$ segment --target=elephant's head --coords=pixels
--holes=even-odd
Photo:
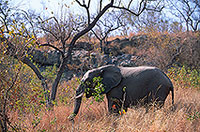
[[[80,107],[83,94],[86,93],[86,97],[88,98],[90,97],[96,92],[94,88],[95,88],[96,83],[94,80],[95,77],[99,77],[102,78],[101,83],[103,84],[104,90],[99,94],[104,94],[108,93],[111,89],[115,87],[121,82],[122,76],[119,68],[115,66],[109,65],[108,66],[104,66],[99,68],[90,70],[86,72],[81,81],[81,83],[78,87],[76,91],[76,96],[74,109],[73,113],[69,118],[72,120],[78,112]]]

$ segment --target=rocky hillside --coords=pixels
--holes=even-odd
[[[199,68],[200,64],[200,32],[194,33],[166,34],[153,33],[149,34],[136,35],[128,38],[121,39],[117,38],[111,41],[106,42],[103,47],[104,53],[99,53],[98,46],[94,46],[92,43],[84,42],[78,42],[74,48],[72,60],[67,73],[66,74],[68,79],[80,69],[83,73],[89,69],[97,67],[103,65],[111,64],[119,66],[124,66],[129,67],[143,65],[147,65],[156,66],[164,70],[165,70],[175,64],[178,65],[186,65],[192,68]],[[60,60],[61,55],[57,51],[53,51],[43,52],[39,50],[34,50],[31,54],[33,57],[33,61],[40,65],[42,70],[47,66],[51,66],[55,65],[59,66]]]

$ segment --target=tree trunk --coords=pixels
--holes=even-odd
[[[54,102],[51,102],[55,100],[57,91],[58,85],[60,81],[65,68],[67,64],[68,57],[67,57],[63,58],[63,59],[60,66],[55,80],[52,86],[51,95],[50,100],[48,105],[52,106],[53,104],[52,103]]]
[[[102,54],[103,52],[102,40],[100,40],[100,48]]]

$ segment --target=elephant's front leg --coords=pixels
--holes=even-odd
[[[107,97],[108,105],[108,109],[109,113],[112,113],[112,104],[111,99]]]
[[[122,104],[120,100],[120,99],[115,98],[111,97],[106,99],[108,99],[108,111],[113,114],[114,113],[115,114],[119,114],[123,112],[123,111],[127,111],[127,108],[124,108],[124,106],[122,111]]]

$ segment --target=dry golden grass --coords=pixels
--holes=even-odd
[[[107,109],[107,105],[106,101],[99,103],[94,103],[90,106],[91,99],[88,100],[84,99],[79,113],[75,119],[75,123],[70,122],[67,118],[71,113],[73,109],[73,104],[70,103],[66,105],[60,104],[54,107],[54,110],[50,111],[41,111],[37,117],[40,119],[40,122],[34,127],[33,119],[35,119],[36,115],[25,115],[19,119],[17,113],[11,113],[12,121],[18,123],[18,125],[26,131],[34,132],[37,131],[42,131],[55,132],[59,131],[68,132],[74,131],[75,132],[196,132],[200,131],[200,119],[199,115],[196,117],[190,117],[200,110],[200,93],[198,90],[191,88],[185,88],[180,84],[176,84],[174,81],[175,87],[175,104],[172,112],[171,105],[171,93],[167,99],[165,105],[162,109],[156,110],[153,108],[146,113],[146,109],[142,107],[129,109],[125,115],[118,117],[113,116],[108,114]],[[189,117],[191,120],[188,120]],[[21,120],[21,122],[17,121]]]

